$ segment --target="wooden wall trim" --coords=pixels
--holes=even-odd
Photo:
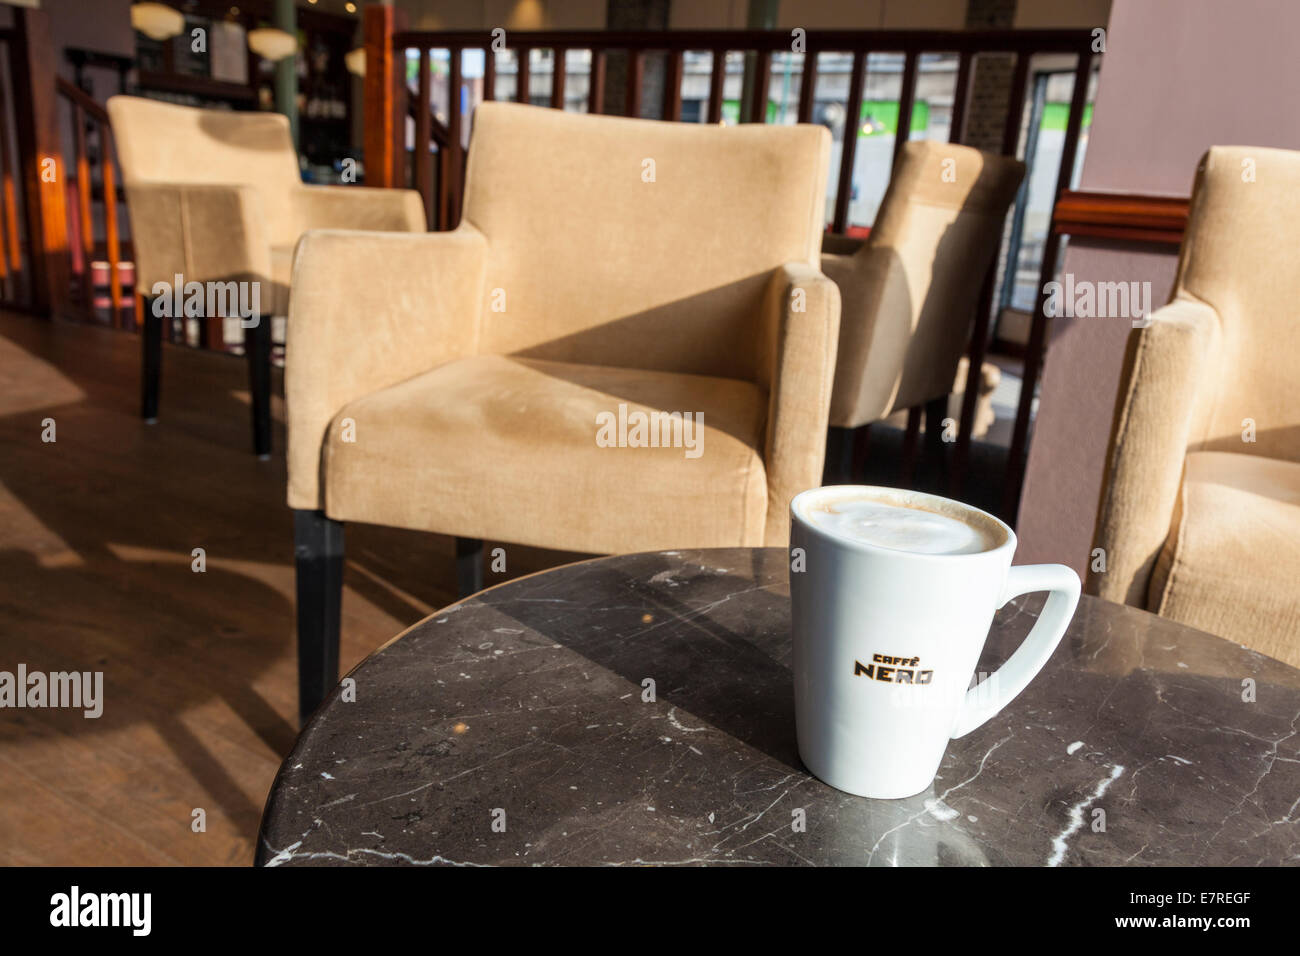
[[[1180,245],[1186,227],[1190,202],[1189,198],[1139,194],[1064,190],[1053,209],[1052,232],[1057,234],[1156,244]]]

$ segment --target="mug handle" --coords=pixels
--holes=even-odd
[[[1080,579],[1074,570],[1059,563],[1011,567],[998,604],[999,609],[1012,598],[1026,593],[1049,591],[1049,597],[1032,629],[1021,645],[999,669],[978,685],[968,690],[951,736],[959,738],[978,728],[1018,696],[1044,666],[1060,642],[1074,614],[1080,595]],[[996,692],[990,702],[989,690],[984,684],[996,680]]]

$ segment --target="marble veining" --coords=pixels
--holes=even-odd
[[[1300,861],[1300,671],[1237,645],[1137,610],[1085,597],[1063,642],[1038,679],[1000,715],[950,746],[931,790],[907,800],[874,801],[843,794],[808,775],[795,750],[790,662],[787,556],[780,550],[731,549],[647,554],[601,559],[510,582],[429,617],[354,670],[356,701],[330,700],[309,724],[279,772],[264,814],[257,862],[264,865],[1040,865],[1279,864]],[[1000,611],[977,670],[990,672],[1007,659],[1036,617],[1042,597],[1017,598]]]

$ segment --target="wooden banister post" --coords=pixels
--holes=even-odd
[[[398,117],[397,84],[402,81],[400,66],[392,41],[397,28],[397,11],[392,6],[374,4],[365,6],[363,23],[366,66],[364,81],[364,123],[363,142],[367,186],[396,187],[397,138],[404,125],[404,117]]]
[[[15,25],[12,52],[12,68],[19,161],[26,200],[24,204],[31,252],[33,306],[39,311],[60,314],[70,310],[70,255],[65,194],[70,172],[65,163],[57,123],[55,51],[46,11],[17,7],[13,11]]]

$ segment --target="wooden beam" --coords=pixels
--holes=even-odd
[[[515,98],[517,102],[525,104],[529,103],[530,81],[530,47],[517,47],[516,52],[516,91]]]
[[[750,109],[750,123],[766,124],[767,109],[771,72],[771,50],[760,50],[756,53]]]
[[[853,177],[853,166],[860,122],[864,76],[868,55],[863,50],[854,53],[845,120],[839,173],[834,210],[832,232],[843,234],[847,228]]]
[[[904,69],[899,101],[899,108],[893,153],[893,164],[897,164],[904,145],[910,137],[912,116],[918,72],[918,54],[911,52],[905,55]]]
[[[406,157],[406,140],[407,122],[411,114],[411,97],[406,81],[406,55],[404,49],[395,49],[393,53],[394,61],[392,86],[394,116],[392,154],[392,184],[398,188],[406,188],[409,184]],[[399,9],[398,16],[402,15]]]
[[[483,97],[483,101],[493,101],[495,97],[496,73],[496,59],[495,50],[489,45],[483,50],[485,58]]]
[[[373,4],[365,6],[363,17],[364,46],[366,51],[366,70],[364,80],[364,108],[365,112],[363,140],[367,185],[389,187],[396,185],[394,170],[396,166],[395,147],[398,121],[405,122],[404,117],[398,117],[395,93],[397,63],[392,40],[396,25],[396,9],[390,6]]]
[[[42,9],[13,8],[14,33],[10,51],[17,140],[24,187],[24,203],[31,254],[33,308],[51,315],[69,314],[69,250],[65,198],[67,176],[57,124],[55,49],[48,14]]]
[[[94,248],[91,188],[91,176],[85,132],[86,117],[75,104],[70,104],[70,113],[72,121],[76,172],[80,247],[83,266],[81,289],[83,309],[88,320],[94,320],[94,285],[92,264]]]
[[[681,90],[683,75],[683,51],[670,51],[667,55],[667,61],[665,73],[662,118],[669,121],[678,121],[681,116]]]
[[[451,196],[450,191],[450,174],[449,151],[445,143],[441,143],[435,156],[438,173],[437,194],[437,202],[434,216],[429,228],[434,231],[447,230],[450,217]]]
[[[715,49],[712,53],[712,58],[708,104],[708,122],[717,124],[723,120],[722,107],[726,65],[726,57],[727,51],[723,49]]]
[[[958,67],[950,123],[950,143],[961,144],[965,137],[967,108],[972,70],[975,58],[973,54],[964,50],[959,56]]]
[[[100,125],[102,151],[102,166],[101,173],[104,196],[106,251],[109,271],[110,300],[112,311],[112,323],[115,329],[122,326],[123,295],[120,274],[121,254],[117,202],[117,190],[116,175],[113,158],[115,152],[111,127],[106,123]]]
[[[644,56],[642,50],[628,50],[625,101],[625,112],[627,116],[636,118],[641,116],[641,100],[644,72]]]
[[[418,90],[415,114],[414,171],[416,188],[420,194],[425,210],[427,227],[433,218],[434,206],[433,170],[430,150],[431,142],[431,65],[430,49],[419,50]],[[444,185],[440,182],[440,193]]]
[[[812,112],[815,101],[815,92],[817,77],[817,53],[810,48],[806,47],[804,55],[803,66],[800,82],[800,90],[798,104],[798,123],[812,123]]]
[[[562,111],[564,107],[564,98],[567,74],[566,49],[557,47],[552,50],[552,84],[550,102],[551,107]]]
[[[10,267],[15,274],[21,271],[23,258],[19,232],[18,219],[17,188],[15,181],[21,174],[14,161],[10,148],[9,136],[0,134],[0,197],[3,201],[3,227]],[[0,131],[9,129],[4,87],[11,85],[0,80],[0,123]]]
[[[606,75],[606,53],[602,50],[592,50],[591,70],[589,75],[588,112],[592,114],[602,114],[604,106],[604,90]]]
[[[462,172],[463,153],[461,96],[462,76],[462,49],[454,46],[449,51],[449,93],[447,130],[448,134],[448,144],[446,148],[448,159],[449,194],[450,198],[448,228],[454,228],[460,218],[463,179]]]

